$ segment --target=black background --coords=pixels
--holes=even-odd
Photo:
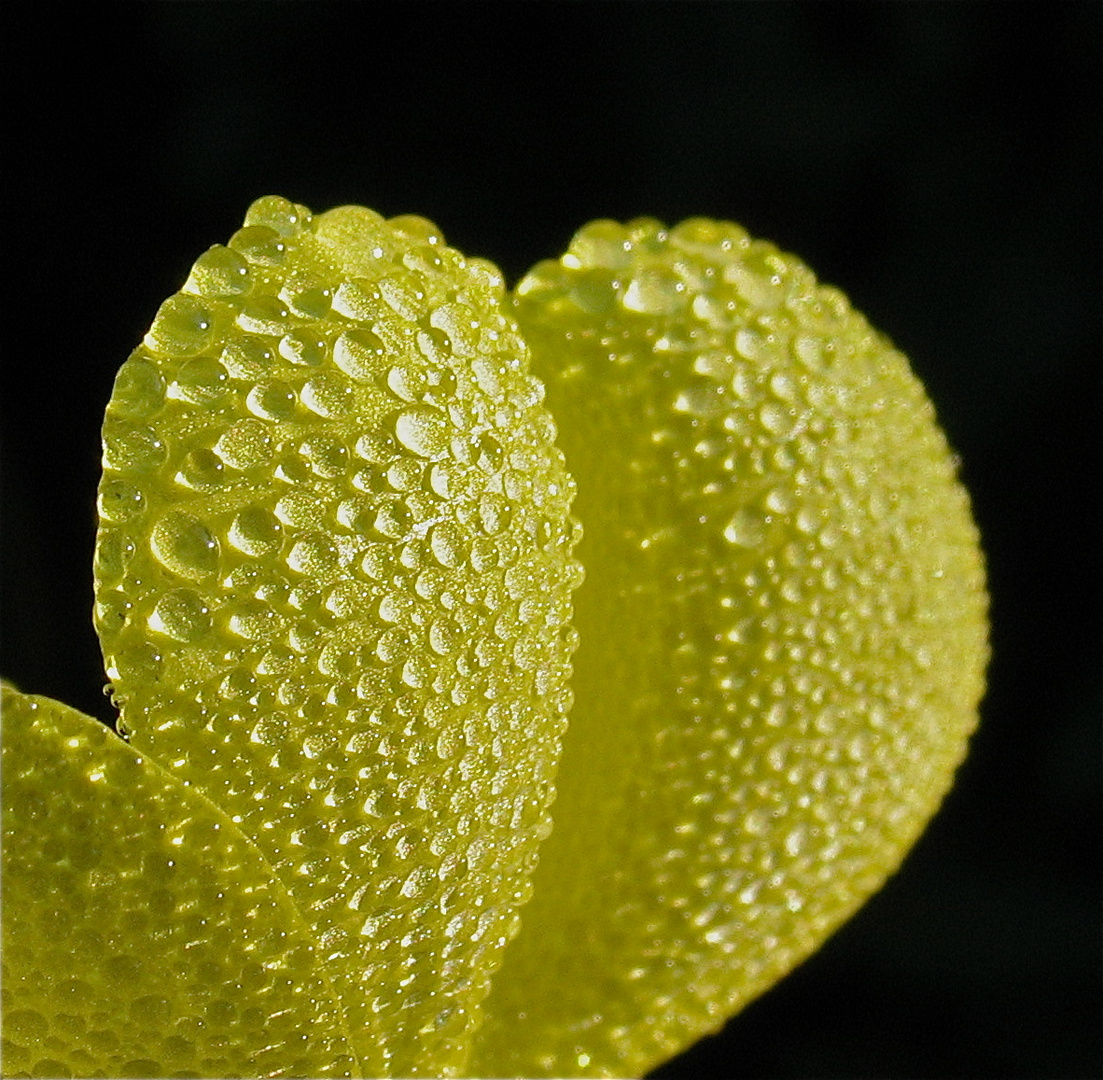
[[[278,192],[319,210],[346,201],[432,217],[459,249],[496,260],[512,282],[535,260],[559,254],[575,228],[593,217],[730,217],[803,257],[908,352],[960,454],[990,558],[994,656],[981,727],[953,795],[898,877],[806,965],[709,1040],[656,1073],[662,1077],[1088,1077],[1100,1072],[1100,5],[560,3],[481,4],[81,4],[82,16],[48,4],[5,5],[5,155],[2,443],[2,670],[19,685],[109,719],[90,607],[99,424],[115,371],[201,250],[230,236],[253,197]]]

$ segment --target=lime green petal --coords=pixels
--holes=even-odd
[[[226,816],[92,719],[51,700],[3,688],[3,1055],[5,1076],[225,1077],[230,1076],[350,1076],[356,1069],[334,994],[295,906],[261,857]]]
[[[368,1075],[450,1075],[462,1069],[481,1000],[525,899],[538,843],[548,831],[552,781],[569,697],[570,593],[581,575],[571,556],[577,529],[567,514],[573,492],[521,337],[502,305],[503,285],[495,267],[447,247],[432,223],[411,216],[387,221],[363,207],[342,207],[317,216],[278,197],[254,202],[240,231],[199,258],[181,292],[164,302],[142,344],[122,367],[106,414],[96,567],[96,622],[122,723],[135,745],[223,809],[258,846],[292,896],[329,964]]]
[[[688,221],[671,230],[644,219],[625,226],[601,221],[580,231],[562,261],[538,265],[518,287],[517,310],[577,485],[586,581],[576,596],[575,706],[557,785],[554,833],[542,849],[532,902],[493,989],[472,1069],[478,1076],[639,1074],[718,1026],[812,951],[892,872],[938,805],[974,727],[987,656],[984,570],[968,502],[933,410],[903,357],[801,263],[727,223]]]

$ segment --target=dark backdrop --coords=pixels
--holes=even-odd
[[[800,254],[910,354],[962,459],[989,556],[994,617],[991,686],[971,756],[945,809],[895,880],[808,964],[709,1041],[659,1071],[662,1077],[1084,1077],[1100,1073],[1100,498],[1100,8],[1099,4],[488,4],[82,4],[83,16],[44,3],[5,7],[4,253],[2,447],[2,670],[12,680],[108,719],[98,649],[88,616],[99,424],[115,370],[202,249],[229,236],[254,196],[279,192],[319,210],[344,201],[433,217],[459,249],[496,259],[512,280],[536,259],[559,254],[575,227],[596,216],[726,216]]]

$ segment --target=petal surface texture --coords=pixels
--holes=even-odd
[[[341,207],[318,216],[277,196],[254,202],[240,231],[199,258],[182,290],[163,304],[142,344],[121,369],[107,410],[96,563],[96,622],[123,728],[137,747],[226,812],[268,861],[298,908],[334,982],[365,1075],[448,1076],[462,1072],[482,1000],[526,898],[538,844],[548,832],[552,784],[569,696],[571,591],[582,576],[570,553],[579,531],[568,515],[573,489],[554,441],[555,430],[493,266],[448,248],[431,222],[411,216],[386,220],[364,207]]]
[[[532,900],[493,989],[471,1071],[480,1076],[638,1075],[712,1030],[805,957],[892,873],[942,799],[975,724],[987,656],[986,597],[977,529],[931,406],[903,356],[801,263],[731,224],[693,219],[669,231],[653,220],[597,222],[580,231],[562,260],[540,264],[518,285],[516,307],[577,485],[586,581],[576,596],[575,705],[557,784],[554,833],[542,849]]]
[[[333,992],[299,912],[254,846],[245,839],[226,815],[130,747],[101,723],[49,699],[26,696],[3,687],[3,853],[4,1067],[6,1076],[350,1076],[356,1068]]]

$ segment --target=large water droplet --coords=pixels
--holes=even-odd
[[[123,575],[136,549],[134,542],[125,533],[113,528],[102,528],[97,538],[95,553],[95,571],[100,582],[110,582],[119,580]]]
[[[378,510],[374,522],[374,529],[380,534],[391,539],[403,539],[409,532],[413,523],[413,516],[406,504],[395,499],[386,501]]]
[[[320,374],[304,385],[301,394],[303,404],[318,415],[328,418],[339,418],[348,414],[354,403],[352,387],[340,378]]]
[[[209,309],[196,297],[177,295],[168,299],[162,304],[144,341],[147,348],[161,355],[181,357],[194,355],[204,350],[210,342],[213,334],[213,322]]]
[[[400,413],[395,422],[395,431],[399,442],[412,452],[426,458],[438,457],[444,453],[448,445],[449,428],[447,418],[436,408],[422,405],[409,408]]]
[[[273,513],[261,507],[248,507],[237,514],[230,528],[228,539],[235,548],[251,556],[262,557],[270,554],[278,549],[282,542],[282,526]]]
[[[272,440],[266,427],[258,420],[243,420],[229,428],[220,438],[214,449],[226,464],[235,469],[246,470],[259,467],[269,462],[273,452]]]
[[[213,357],[199,357],[185,363],[180,370],[171,392],[172,396],[202,407],[213,407],[219,404],[229,389],[226,369]]]
[[[211,624],[209,609],[202,597],[191,589],[177,589],[164,594],[158,601],[148,620],[148,624],[151,629],[181,642],[190,643],[199,640],[210,630]]]
[[[184,289],[207,297],[218,298],[232,298],[246,293],[250,286],[250,270],[247,262],[241,254],[221,245],[214,245],[196,260]]]
[[[264,376],[273,363],[274,356],[271,350],[263,340],[255,338],[239,339],[226,345],[221,355],[221,361],[231,379],[253,382]]]
[[[161,467],[167,459],[168,449],[161,437],[150,427],[132,424],[126,421],[109,416],[105,420],[103,428],[103,462],[106,467],[124,471],[151,472]]]
[[[291,317],[288,309],[284,303],[276,297],[261,296],[244,304],[236,319],[237,325],[247,332],[260,335],[278,336],[283,334]]]
[[[673,274],[656,271],[642,271],[632,279],[621,300],[622,305],[630,311],[654,315],[673,314],[685,306],[686,294],[683,283]]]
[[[734,514],[725,528],[723,534],[726,540],[735,545],[748,548],[757,546],[765,540],[765,520],[764,515],[749,508],[742,508]]]
[[[310,216],[304,207],[297,206],[284,197],[275,195],[261,197],[253,201],[246,212],[245,221],[246,226],[254,226],[267,227],[282,236],[295,236],[310,220]]]
[[[796,426],[796,420],[792,410],[774,402],[768,402],[761,407],[759,414],[759,418],[762,424],[773,436],[785,436],[791,433]]]
[[[296,365],[306,367],[317,367],[324,363],[329,349],[327,341],[316,334],[305,331],[297,331],[283,335],[278,346],[278,352],[285,359]]]
[[[272,421],[279,421],[288,419],[294,414],[296,399],[293,389],[286,383],[279,381],[258,383],[247,394],[246,404],[249,411],[259,418]]]
[[[131,520],[146,510],[145,497],[141,490],[133,484],[120,480],[113,480],[103,483],[100,489],[97,502],[99,514],[107,521],[120,522]]]
[[[163,517],[154,528],[151,538],[151,549],[156,557],[166,569],[181,576],[194,580],[202,579],[214,573],[218,566],[220,548],[218,541],[209,529],[197,519],[181,512],[172,512]]]
[[[223,461],[211,449],[199,448],[186,455],[176,476],[176,481],[194,490],[209,491],[217,489],[225,479],[225,467]]]
[[[139,352],[134,354],[123,364],[116,377],[108,410],[133,419],[150,417],[164,405],[165,393],[165,382],[155,366]]]
[[[331,539],[323,533],[314,533],[303,537],[294,544],[287,557],[287,563],[290,568],[300,573],[315,576],[327,575],[336,570],[338,565],[338,552]]]
[[[251,263],[269,266],[279,265],[284,259],[286,252],[286,246],[280,234],[274,229],[261,225],[250,225],[236,231],[229,241],[229,247],[243,255]]]
[[[430,548],[437,561],[444,567],[453,568],[464,562],[465,556],[460,533],[456,526],[447,522],[442,522],[431,529],[429,535]]]

